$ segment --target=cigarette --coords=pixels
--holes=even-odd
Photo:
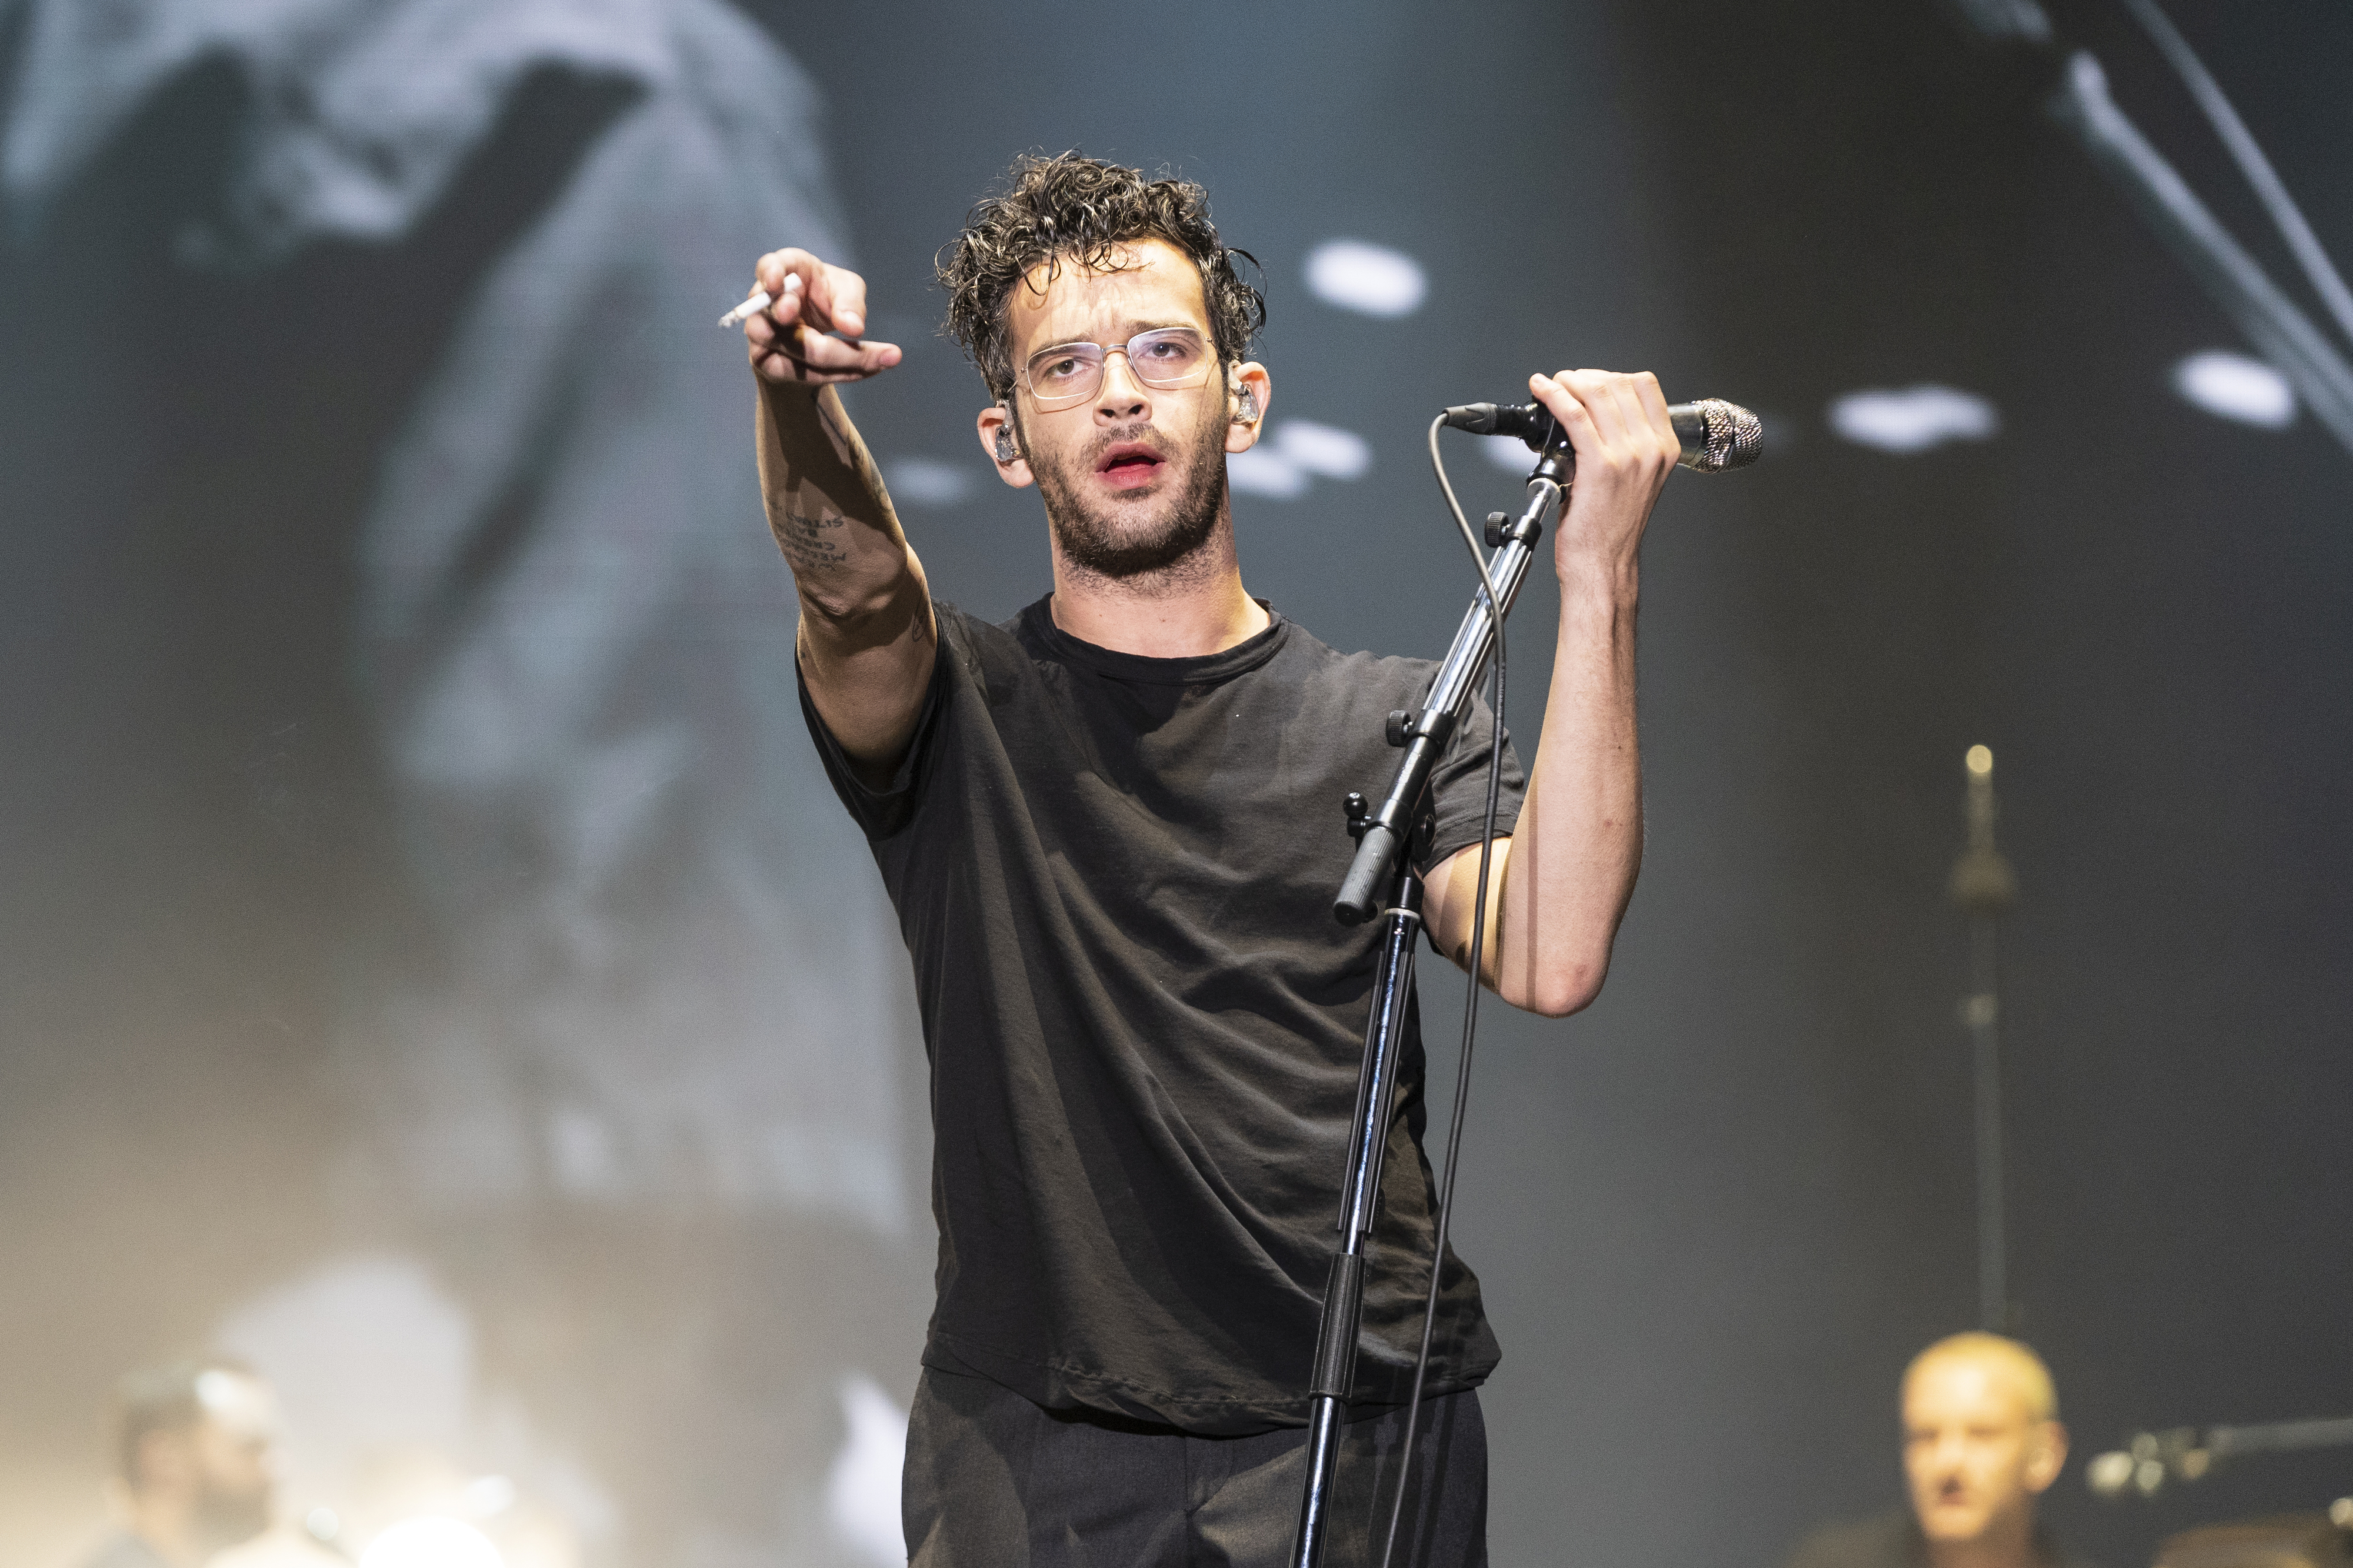
[[[732,329],[741,325],[753,316],[767,309],[776,301],[765,289],[756,289],[752,295],[720,318],[717,324],[721,329]],[[786,279],[783,287],[786,296],[796,295],[800,291],[801,280],[797,274]]]

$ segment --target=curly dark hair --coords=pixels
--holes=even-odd
[[[1112,268],[1118,247],[1141,239],[1162,238],[1192,258],[1199,272],[1220,371],[1243,359],[1265,321],[1264,296],[1237,275],[1234,258],[1259,264],[1248,252],[1222,246],[1208,213],[1207,193],[1196,183],[1167,177],[1147,180],[1140,171],[1070,152],[1052,156],[1025,154],[1013,163],[1005,190],[984,197],[973,209],[946,261],[935,260],[936,278],[950,296],[945,329],[976,362],[996,400],[1009,399],[1015,382],[1008,342],[1006,301],[1013,288],[1042,261],[1051,270],[1066,260],[1085,268]]]

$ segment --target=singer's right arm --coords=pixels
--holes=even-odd
[[[849,756],[878,781],[895,767],[912,736],[933,668],[936,635],[927,583],[900,526],[874,462],[831,384],[864,377],[898,362],[897,349],[858,340],[864,324],[862,280],[790,249],[762,258],[757,279],[780,303],[746,325],[759,395],[756,438],[763,497],[770,526],[795,579],[799,603],[797,647],[802,675],[818,713]]]

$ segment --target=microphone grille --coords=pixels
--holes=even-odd
[[[1762,426],[1757,414],[1720,399],[1701,399],[1695,406],[1704,418],[1706,434],[1704,450],[1690,458],[1687,465],[1697,471],[1713,473],[1745,466],[1756,460],[1762,449]]]

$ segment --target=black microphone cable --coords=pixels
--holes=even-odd
[[[1449,426],[1482,434],[1501,430],[1548,447],[1556,437],[1556,426],[1541,406],[1472,405],[1444,410],[1429,426],[1427,441],[1433,473],[1478,574],[1481,598],[1493,629],[1492,729],[1485,806],[1468,970],[1470,978],[1446,1157],[1443,1164],[1424,1317],[1395,1490],[1379,1568],[1390,1568],[1406,1497],[1450,1231],[1454,1188],[1462,1137],[1482,982],[1487,903],[1504,747],[1505,645],[1504,611],[1489,563],[1451,487],[1439,447],[1439,432]],[[1708,474],[1745,466],[1756,460],[1764,445],[1761,421],[1748,410],[1715,399],[1670,406],[1667,412],[1683,452],[1678,465]],[[1565,523],[1572,480],[1559,488],[1560,521]]]
[[[1394,1493],[1380,1559],[1381,1568],[1389,1568],[1410,1482],[1412,1459],[1441,1285],[1459,1157],[1461,1147],[1482,982],[1488,893],[1505,742],[1504,713],[1506,660],[1504,614],[1487,562],[1451,488],[1439,447],[1438,434],[1449,423],[1443,414],[1430,426],[1428,443],[1435,477],[1477,570],[1482,600],[1493,629],[1492,723],[1486,795],[1468,968],[1470,980],[1425,1301],[1425,1309]]]

